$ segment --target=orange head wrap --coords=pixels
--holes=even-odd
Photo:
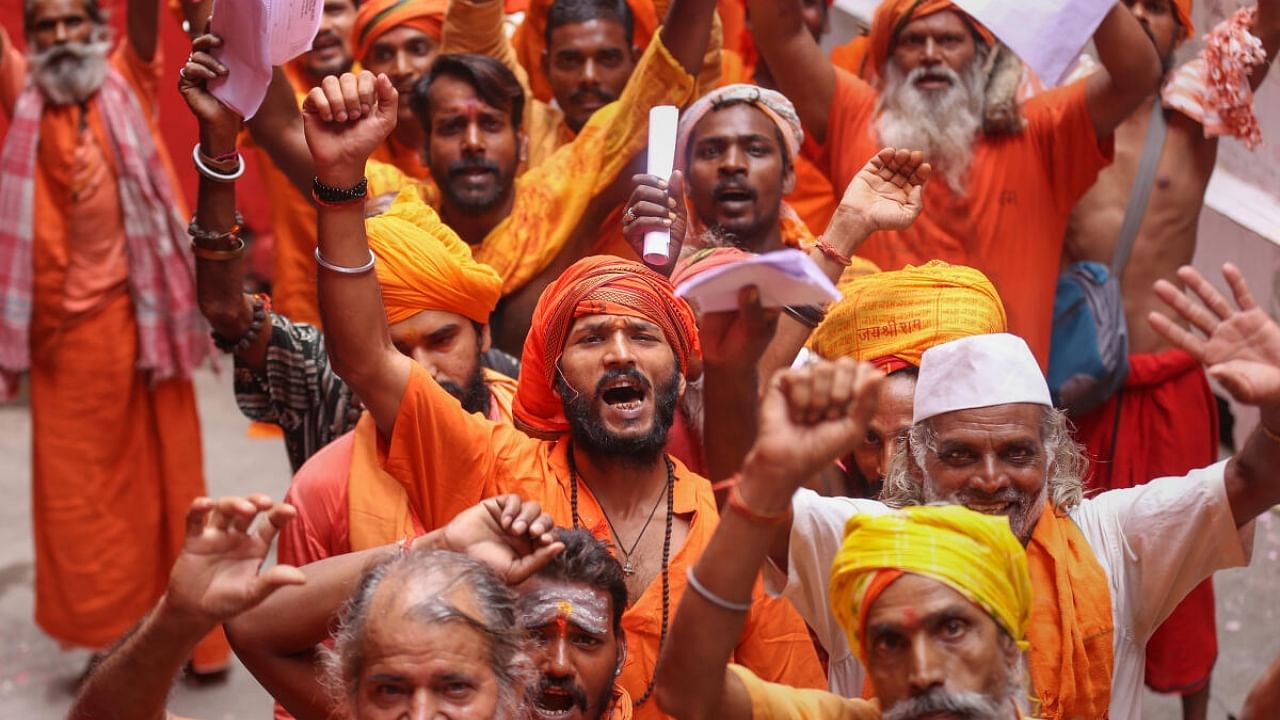
[[[440,310],[464,316],[477,323],[486,324],[500,297],[501,279],[493,269],[474,260],[468,247],[411,188],[402,191],[387,211],[366,221],[366,231],[370,247],[376,258],[375,268],[389,324],[403,321],[424,310]]]
[[[823,322],[812,334],[809,345],[814,352],[828,358],[848,357],[873,362],[888,372],[907,366],[919,367],[923,352],[935,345],[971,335],[1006,332],[1007,319],[1002,302],[995,288],[982,272],[969,267],[952,265],[935,260],[922,266],[861,276],[839,286],[844,297],[829,308]]]
[[[373,43],[384,34],[399,27],[412,27],[439,41],[442,36],[444,16],[448,6],[448,0],[367,0],[360,6],[352,31],[352,36],[355,60],[363,63]]]
[[[554,379],[560,357],[575,319],[585,316],[605,314],[637,317],[660,326],[685,378],[694,379],[700,359],[699,335],[693,311],[684,300],[675,296],[673,287],[668,280],[639,263],[612,256],[589,256],[575,263],[543,291],[534,310],[530,332],[525,341],[518,387],[513,408],[518,427],[532,433],[545,436],[562,434],[568,430],[562,402],[554,387]]]
[[[1182,30],[1181,39],[1184,40],[1190,39],[1194,34],[1194,25],[1192,19],[1192,0],[1173,0],[1172,4],[1173,10]]]
[[[542,55],[547,51],[546,34],[548,12],[556,0],[529,0],[523,21],[512,36],[511,41],[519,63],[527,71],[530,90],[535,98],[543,102],[551,102],[553,94],[542,63]],[[632,45],[642,51],[648,46],[662,19],[658,17],[652,0],[626,0],[633,16],[634,26]]]
[[[954,12],[961,16],[989,46],[994,45],[995,39],[993,34],[978,22],[958,8],[951,0],[884,0],[877,9],[869,33],[867,59],[870,75],[881,76],[899,34],[911,22],[944,11]]]

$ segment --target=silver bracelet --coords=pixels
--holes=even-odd
[[[203,176],[211,180],[218,182],[232,182],[244,175],[245,165],[242,159],[237,152],[237,160],[238,164],[235,171],[228,173],[224,173],[214,169],[205,164],[202,158],[202,150],[200,144],[196,143],[193,147],[192,158],[198,172]]]
[[[727,600],[710,591],[699,581],[694,574],[692,565],[686,571],[688,584],[696,593],[709,602],[723,609],[734,612],[747,612],[753,607],[751,602],[743,603],[739,603]]]
[[[315,259],[318,265],[323,268],[336,273],[351,275],[355,275],[365,273],[373,269],[375,265],[376,258],[370,249],[368,263],[358,267],[346,267],[333,264],[323,258],[318,246],[314,253]]]

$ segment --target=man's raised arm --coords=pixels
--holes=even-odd
[[[883,375],[871,365],[846,358],[836,362],[822,361],[802,369],[780,371],[771,381],[760,408],[760,434],[751,451],[713,537],[689,575],[689,591],[682,597],[658,669],[657,700],[664,711],[681,718],[751,718],[750,700],[741,684],[726,668],[744,624],[754,583],[774,536],[788,517],[798,480],[807,479],[858,441],[874,408]]]
[[[836,87],[836,72],[804,24],[800,0],[750,0],[749,7],[752,31],[761,54],[767,64],[780,91],[792,100],[806,133],[820,145],[825,142],[828,118]]]
[[[1260,408],[1260,420],[1241,450],[1228,462],[1225,473],[1226,494],[1237,526],[1243,526],[1280,501],[1280,482],[1275,469],[1280,466],[1280,327],[1256,303],[1239,269],[1229,263],[1223,266],[1223,274],[1235,298],[1236,308],[1198,272],[1187,265],[1179,269],[1178,276],[1201,302],[1195,303],[1169,281],[1161,280],[1156,283],[1155,292],[1191,329],[1185,329],[1163,314],[1152,312],[1149,319],[1154,329],[1172,344],[1186,351],[1206,366],[1208,372],[1237,402]]]
[[[311,185],[315,172],[313,161],[304,136],[303,125],[293,88],[282,68],[275,66],[267,93],[257,113],[248,121],[247,126],[255,143],[267,153],[273,163],[305,197],[310,197]]]
[[[318,228],[318,294],[320,311],[326,331],[326,343],[333,369],[363,401],[384,437],[390,438],[413,361],[396,350],[391,341],[364,226],[365,165],[369,156],[396,126],[398,93],[385,75],[374,76],[367,71],[357,75],[329,76],[309,92],[302,108],[307,142],[315,162]]]
[[[1087,79],[1086,92],[1087,107],[1099,141],[1111,135],[1115,128],[1156,92],[1162,73],[1160,60],[1154,44],[1139,22],[1127,8],[1118,3],[1107,14],[1093,36],[1094,42],[1102,68]]]

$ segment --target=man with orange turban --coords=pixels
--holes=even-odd
[[[628,658],[618,681],[634,699],[638,718],[653,718],[660,714],[651,700],[653,674],[673,606],[684,589],[683,573],[712,532],[718,517],[710,485],[663,452],[674,409],[687,380],[700,372],[699,341],[692,311],[674,292],[667,279],[637,263],[612,257],[588,257],[572,265],[542,293],[533,314],[532,330],[525,340],[521,377],[513,408],[517,427],[545,439],[463,412],[424,369],[397,351],[388,335],[357,189],[333,193],[334,202],[319,207],[320,298],[333,364],[369,409],[381,438],[379,461],[407,493],[409,507],[427,530],[440,527],[461,510],[495,493],[512,492],[537,501],[560,525],[585,527],[612,541],[625,570],[631,602],[623,621],[628,635]],[[395,99],[387,79],[364,76],[357,83],[358,97],[317,89],[307,98],[308,138],[316,154],[319,187],[350,189],[367,153],[381,140]],[[743,661],[761,674],[803,686],[821,685],[823,676],[804,628],[792,612],[758,595],[757,610],[737,649]],[[359,102],[371,90],[378,101],[371,114],[339,123],[332,114],[335,103]]]
[[[887,375],[863,440],[839,464],[824,471],[833,485],[847,490],[836,494],[877,498],[898,444],[910,427],[918,369],[923,352],[940,343],[967,336],[1007,331],[1005,308],[992,283],[978,270],[933,260],[925,265],[860,277],[840,286],[844,298],[828,308],[825,319],[812,335],[808,347],[819,356],[830,359],[845,357],[870,362]]]
[[[409,102],[413,87],[426,73],[439,50],[443,33],[444,16],[449,4],[447,0],[367,0],[361,4],[352,31],[353,55],[363,68],[375,74],[386,74],[400,93],[399,120],[396,129],[371,157],[376,160],[394,165],[411,178],[422,179],[431,177],[421,158],[426,139],[422,128],[415,123]]]
[[[1174,51],[1193,35],[1190,0],[1149,0],[1128,5],[1161,55],[1166,73],[1161,89],[1153,88],[1145,107],[1123,122],[1116,134],[1116,164],[1102,172],[1093,188],[1076,204],[1066,231],[1066,259],[1111,265],[1153,112],[1163,112],[1167,126],[1155,183],[1121,280],[1129,347],[1129,371],[1122,388],[1097,408],[1073,415],[1078,437],[1096,463],[1089,484],[1096,490],[1132,487],[1151,478],[1184,473],[1212,462],[1219,454],[1217,404],[1201,365],[1189,354],[1168,343],[1146,323],[1147,314],[1162,304],[1152,289],[1158,279],[1181,285],[1177,270],[1196,255],[1197,227],[1221,138],[1230,135],[1252,149],[1262,138],[1253,107],[1253,91],[1261,85],[1280,46],[1280,1],[1260,0],[1256,6],[1239,10],[1206,35],[1204,48],[1190,61],[1174,69]],[[1146,684],[1156,691],[1181,694],[1185,718],[1206,717],[1211,676],[1217,653],[1213,585],[1207,581],[1188,596],[1147,645]]]
[[[998,136],[985,131],[984,66],[996,46],[992,34],[948,0],[886,0],[877,9],[868,41],[869,82],[831,66],[804,26],[798,0],[751,0],[753,28],[762,56],[767,60],[780,90],[793,99],[810,140],[809,152],[837,188],[847,184],[859,167],[859,161],[883,146],[921,149],[942,181],[929,183],[922,218],[906,230],[878,233],[867,241],[859,253],[886,270],[938,259],[983,270],[1006,301],[1010,331],[1026,338],[1042,362],[1046,362],[1052,315],[1052,296],[1043,289],[1054,285],[1069,210],[1111,158],[1110,135],[1154,87],[1159,74],[1158,58],[1138,23],[1121,3],[1114,6],[1092,37],[1108,70],[1088,80],[1038,96],[1023,104],[1016,131]]]

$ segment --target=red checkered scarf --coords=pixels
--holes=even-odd
[[[129,285],[138,326],[139,346],[138,369],[149,372],[152,381],[188,376],[209,351],[210,341],[195,298],[193,263],[167,171],[156,150],[143,113],[125,80],[112,68],[95,98],[105,121],[117,168],[129,267]],[[33,254],[36,160],[44,96],[30,81],[17,101],[0,160],[0,262],[0,285],[3,289],[3,308],[0,323],[0,375],[10,375],[9,381],[0,381],[0,397],[12,396],[12,374],[24,371],[31,365],[29,329],[33,305]]]

